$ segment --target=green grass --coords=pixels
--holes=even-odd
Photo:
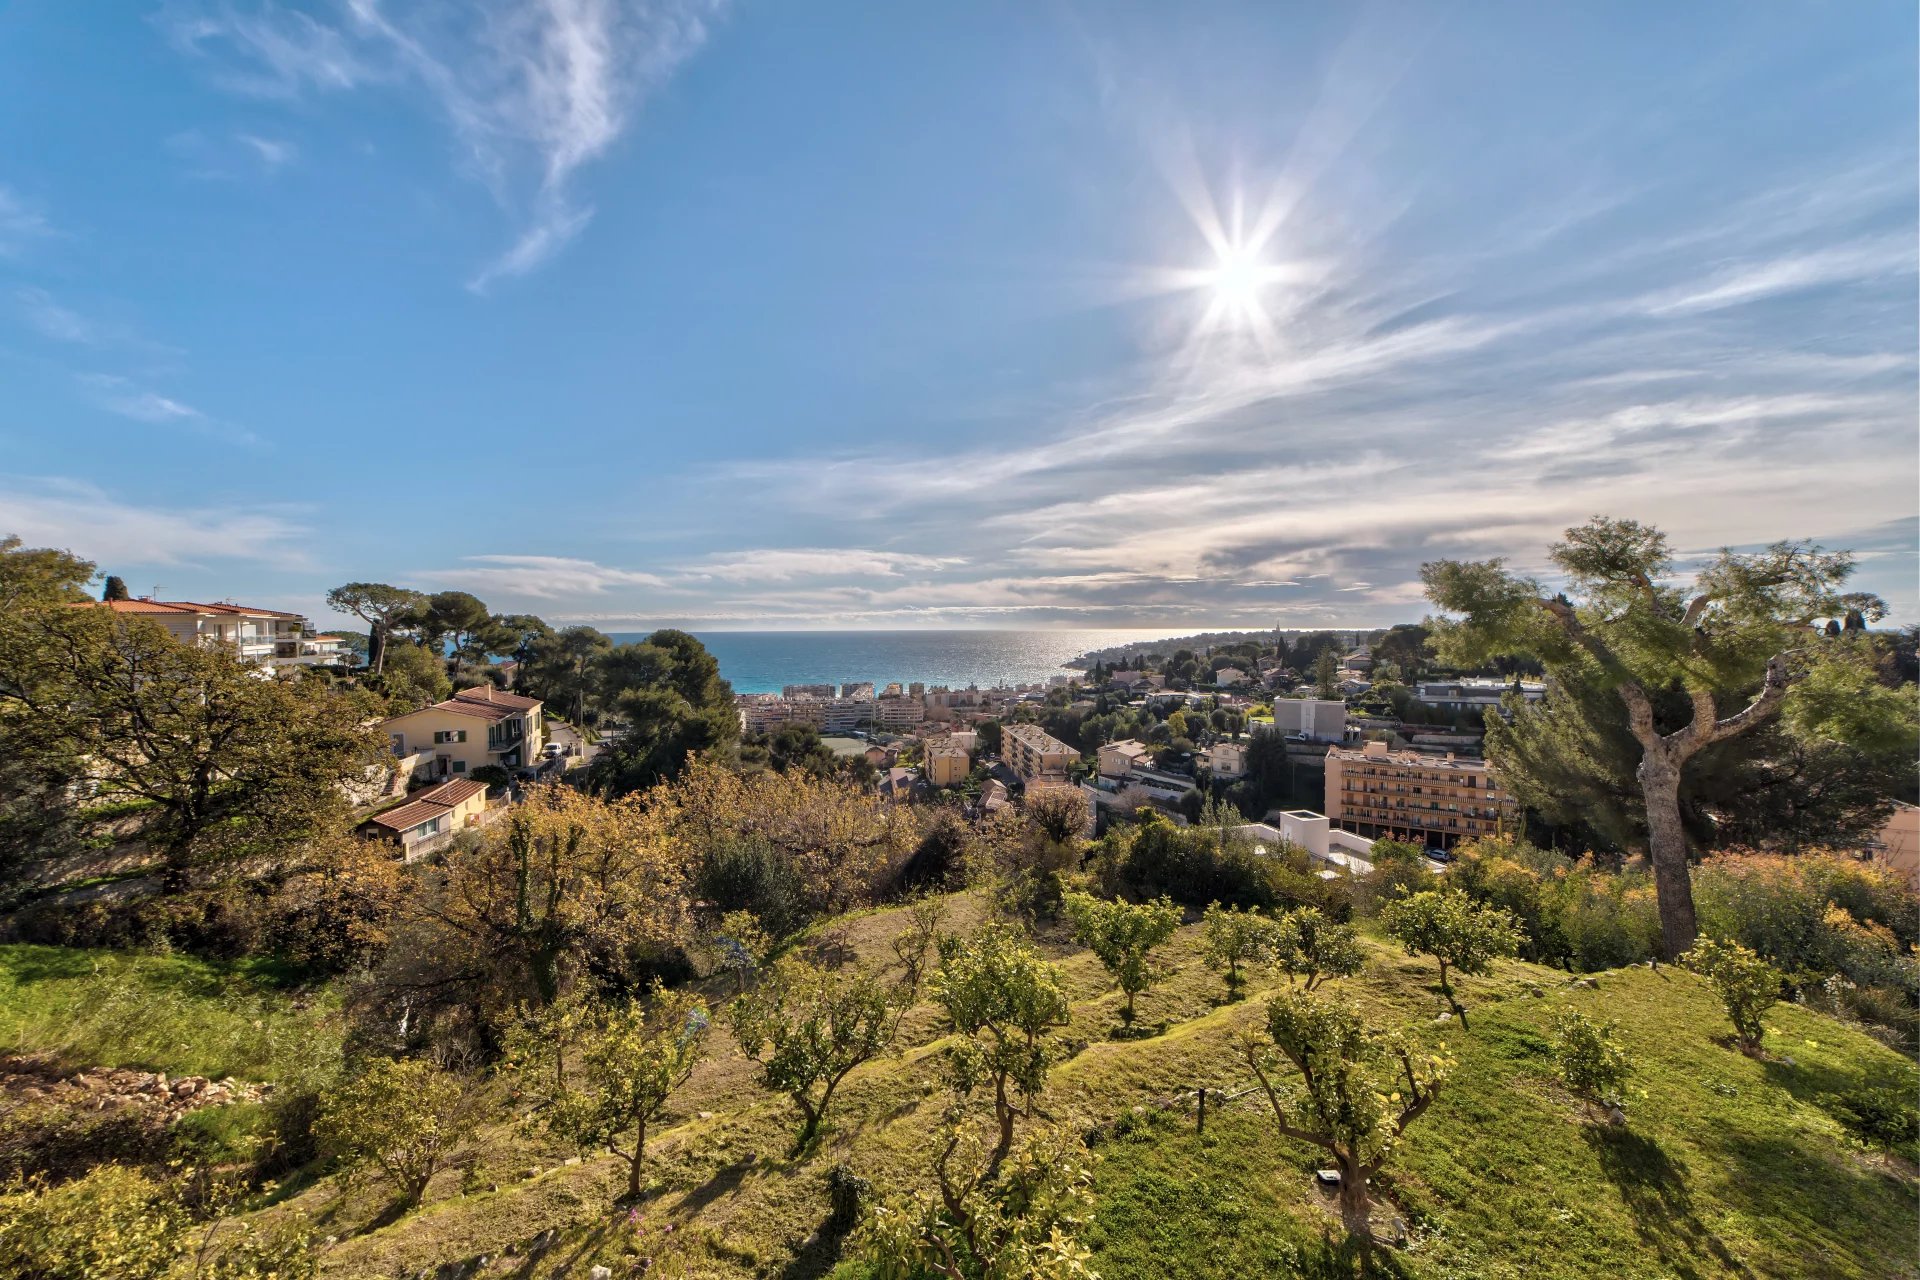
[[[1862,1080],[1913,1071],[1899,1055],[1830,1018],[1785,1005],[1770,1013],[1770,1060],[1749,1060],[1725,1044],[1725,1018],[1702,981],[1684,971],[1633,969],[1599,975],[1596,989],[1570,987],[1567,974],[1514,962],[1459,985],[1472,1025],[1433,1022],[1442,1006],[1431,965],[1372,941],[1366,973],[1329,986],[1380,1023],[1448,1042],[1459,1064],[1439,1103],[1414,1126],[1383,1181],[1379,1220],[1405,1219],[1410,1247],[1387,1254],[1382,1273],[1414,1279],[1593,1276],[1679,1280],[1920,1276],[1912,1246],[1918,1182],[1912,1165],[1856,1143],[1829,1110],[1830,1096]],[[625,1276],[642,1254],[660,1254],[649,1276],[735,1278],[863,1276],[814,1231],[827,1215],[826,1171],[843,1159],[884,1194],[928,1186],[930,1146],[946,1100],[936,1069],[945,1034],[936,1010],[925,1002],[906,1016],[900,1053],[848,1077],[816,1154],[789,1159],[797,1118],[787,1100],[766,1094],[723,1034],[652,1137],[641,1241],[615,1199],[625,1171],[603,1153],[576,1154],[503,1116],[433,1183],[419,1211],[388,1222],[384,1192],[323,1176],[303,1181],[266,1214],[298,1216],[339,1241],[323,1257],[327,1277],[395,1276],[488,1257],[468,1274],[529,1280],[581,1275],[598,1262]],[[1199,962],[1199,928],[1189,924],[1164,951],[1175,975],[1139,1000],[1141,1021],[1168,1028],[1150,1040],[1110,1040],[1120,1000],[1088,953],[1051,942],[1072,999],[1071,1056],[1055,1068],[1044,1110],[1076,1127],[1098,1129],[1097,1216],[1088,1233],[1104,1278],[1354,1275],[1329,1206],[1312,1184],[1313,1152],[1278,1139],[1250,1096],[1211,1114],[1206,1136],[1194,1134],[1191,1110],[1159,1104],[1200,1084],[1233,1091],[1249,1083],[1236,1046],[1282,978],[1259,974],[1248,1001],[1221,1005],[1222,981]],[[260,1074],[272,1076],[277,1044],[324,1020],[259,973],[167,958],[102,956],[20,947],[0,949],[0,1042],[30,1041],[72,1055],[197,1070],[252,1043]],[[1596,1129],[1551,1078],[1545,1027],[1561,1004],[1615,1020],[1637,1065],[1627,1129]],[[884,909],[847,918],[850,944],[879,959],[902,914]],[[978,900],[951,899],[947,928],[967,928],[981,914]],[[557,1233],[553,1248],[530,1260],[524,1246],[547,1230]]]
[[[0,946],[0,1053],[44,1056],[70,1066],[133,1067],[176,1074],[286,1081],[339,1054],[334,997],[287,989],[272,966],[256,963],[221,964],[183,956],[97,951],[17,944]]]

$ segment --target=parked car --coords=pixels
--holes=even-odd
[[[550,741],[544,747],[542,753],[543,758],[550,760],[560,758],[564,753],[564,748],[560,743]]]

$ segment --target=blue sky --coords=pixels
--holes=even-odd
[[[1912,4],[880,5],[584,0],[14,3],[0,9],[0,530],[75,549],[143,591],[317,610],[325,587],[354,578],[473,590],[494,606],[623,629],[665,621],[698,627],[1366,625],[1420,617],[1417,566],[1434,557],[1504,555],[1533,568],[1557,530],[1596,511],[1657,522],[1686,554],[1800,536],[1859,551],[1864,584],[1919,621],[1920,434],[1916,430],[1916,17]]]

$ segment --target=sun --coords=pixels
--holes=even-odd
[[[1259,308],[1262,292],[1273,280],[1273,268],[1261,261],[1257,253],[1244,246],[1227,246],[1215,266],[1206,272],[1206,284],[1211,289],[1216,300],[1234,311],[1244,313]]]

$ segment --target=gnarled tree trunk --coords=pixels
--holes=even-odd
[[[1694,943],[1698,931],[1692,894],[1687,845],[1679,801],[1680,767],[1663,748],[1645,749],[1637,774],[1642,793],[1649,840],[1649,854],[1654,874],[1662,938],[1662,959],[1676,962]]]

